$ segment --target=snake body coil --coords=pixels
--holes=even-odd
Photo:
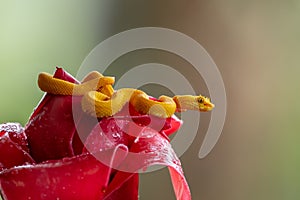
[[[200,96],[184,95],[177,95],[172,98],[167,96],[160,96],[157,100],[153,100],[144,92],[140,90],[131,88],[124,88],[114,91],[112,85],[114,82],[114,77],[106,77],[97,72],[92,72],[86,76],[81,84],[76,84],[52,77],[50,74],[42,73],[39,75],[38,82],[39,88],[45,92],[60,95],[70,95],[83,96],[82,101],[82,108],[85,112],[100,118],[105,117],[112,116],[119,112],[128,101],[135,109],[135,110],[142,114],[148,114],[163,118],[171,117],[176,111],[181,112],[187,110],[209,111],[213,109],[214,105],[211,103],[209,98],[199,95]]]

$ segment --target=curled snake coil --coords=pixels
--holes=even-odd
[[[97,71],[93,71],[86,76],[80,84],[72,83],[64,80],[58,79],[47,73],[40,73],[38,79],[38,84],[40,89],[45,92],[58,95],[66,95],[83,96],[82,101],[82,109],[89,114],[100,118],[112,116],[119,112],[128,102],[135,108],[135,110],[142,114],[148,114],[163,118],[171,117],[176,112],[180,112],[188,110],[195,110],[204,112],[212,110],[214,107],[209,98],[201,95],[197,96],[189,95],[177,95],[172,98],[167,96],[161,96],[156,100],[151,99],[146,93],[140,90],[132,88],[123,88],[115,91],[112,86],[115,80],[113,77],[104,76]]]

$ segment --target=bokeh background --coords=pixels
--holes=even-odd
[[[150,26],[170,28],[184,33],[198,41],[208,52],[218,66],[223,77],[227,93],[228,109],[226,121],[221,138],[211,153],[202,160],[198,159],[198,153],[208,124],[201,126],[193,143],[181,159],[194,199],[219,200],[294,200],[300,198],[300,156],[299,93],[300,85],[298,80],[300,72],[299,62],[300,44],[299,40],[300,30],[300,0],[276,0],[250,1],[238,0],[184,1],[174,0],[122,1],[112,0],[90,1],[71,0],[33,1],[0,0],[0,89],[1,93],[0,114],[0,122],[17,121],[24,125],[33,109],[39,101],[43,94],[38,88],[36,82],[38,73],[42,71],[52,73],[55,66],[63,66],[66,70],[75,75],[84,58],[97,44],[112,35],[131,28]],[[166,168],[158,171],[142,175],[140,196],[142,200],[161,199],[174,199],[171,183]],[[186,63],[177,58],[170,58],[168,54],[162,55],[157,52],[147,52],[143,56],[138,54],[124,56],[114,63],[115,74],[123,67],[154,61],[185,68]],[[210,117],[204,114],[204,122]]]

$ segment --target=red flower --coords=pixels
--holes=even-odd
[[[43,199],[78,200],[85,199],[98,200],[102,199],[109,200],[127,199],[132,200],[138,199],[138,172],[156,164],[168,166],[177,199],[184,200],[191,199],[189,189],[183,174],[180,162],[170,145],[168,136],[180,127],[181,121],[174,117],[163,119],[147,115],[140,115],[129,105],[129,112],[124,109],[115,116],[96,120],[81,110],[81,96],[74,97],[66,95],[55,95],[47,93],[33,113],[24,130],[19,124],[11,123],[0,125],[0,174],[1,194],[5,200],[26,199]],[[78,84],[79,82],[59,67],[53,77]]]

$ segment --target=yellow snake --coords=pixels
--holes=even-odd
[[[95,71],[90,73],[83,79],[82,83],[78,84],[70,83],[70,82],[55,78],[51,75],[47,73],[40,73],[38,79],[38,85],[42,91],[58,95],[70,95],[83,96],[82,101],[82,109],[89,114],[100,118],[105,117],[112,116],[119,112],[128,101],[135,109],[135,110],[142,114],[148,114],[163,118],[171,117],[176,112],[180,112],[188,110],[209,111],[213,109],[214,107],[209,98],[201,95],[197,96],[189,95],[177,95],[172,98],[167,96],[160,96],[157,101],[150,99],[146,93],[140,90],[131,88],[124,88],[114,91],[112,84],[114,84],[114,77],[110,77],[104,76],[98,72]]]

